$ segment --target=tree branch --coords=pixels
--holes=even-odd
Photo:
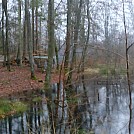
[[[134,45],[134,41],[130,46],[127,47],[127,51]]]

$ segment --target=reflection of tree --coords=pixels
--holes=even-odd
[[[129,124],[128,128],[129,130],[129,134],[131,134],[131,130],[132,116],[132,94],[131,87],[130,83],[131,85],[130,76],[129,70],[130,72],[129,62],[129,58],[128,51],[133,44],[129,46],[128,45],[127,29],[126,23],[125,8],[125,4],[124,0],[122,0],[123,8],[123,18],[124,26],[125,40],[125,45],[126,49],[125,47],[126,51],[126,65],[127,73],[126,71],[127,79],[128,88],[129,100],[129,112],[130,116],[129,119]]]
[[[79,101],[78,99],[79,104],[78,102],[77,106],[75,110],[75,114],[74,112],[76,120],[76,125],[79,130],[81,130],[81,129],[86,131],[88,130],[90,130],[88,131],[93,130],[93,123],[92,110],[91,105],[89,101],[89,96],[88,96],[86,87],[85,80],[84,76],[82,76],[82,84],[81,82],[80,86],[81,84],[80,89],[81,90],[79,94],[79,90],[78,93],[79,95],[80,93]]]
[[[12,119],[11,115],[8,119],[9,127],[9,134],[12,134]]]
[[[89,101],[89,98],[87,94],[86,86],[85,87],[84,76],[82,77],[83,79],[82,78],[83,90],[84,90],[84,96],[85,96],[85,104],[88,104],[86,105],[86,110],[88,113],[89,114],[90,120],[89,121],[90,121],[89,128],[90,128],[90,132],[93,129],[93,117],[92,117],[92,108],[91,108],[91,105]],[[95,103],[95,100],[94,100],[94,103]],[[95,93],[96,91],[94,90]],[[96,96],[93,96],[96,97]],[[96,94],[96,93],[95,94]],[[84,99],[84,98],[83,99]],[[86,116],[86,115],[85,116]],[[88,121],[87,122],[88,122]]]
[[[110,112],[109,102],[109,98],[110,96],[109,97],[110,91],[109,90],[109,86],[110,85],[106,84],[106,111],[108,114],[109,116]]]
[[[33,120],[32,122],[33,118],[33,106],[30,106],[29,112],[26,114],[26,118],[28,127],[28,133],[31,133],[33,130]]]
[[[24,134],[24,130],[25,132],[24,127],[24,121],[23,114],[21,114],[21,133]]]

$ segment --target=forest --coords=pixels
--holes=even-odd
[[[134,0],[0,0],[0,134],[134,134],[134,114],[133,110],[134,102],[134,64],[133,60],[134,56]]]

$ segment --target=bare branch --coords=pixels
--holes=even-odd
[[[127,51],[134,45],[134,41],[130,46],[127,47]]]

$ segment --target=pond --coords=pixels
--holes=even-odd
[[[46,99],[44,94],[32,94],[33,98],[27,94],[22,100],[27,102],[29,107],[27,111],[18,115],[11,116],[0,120],[0,134],[30,134],[28,133],[37,134],[47,134],[51,133],[64,134],[105,134],[128,134],[129,114],[129,98],[128,93],[127,86],[125,82],[119,80],[119,82],[115,84],[105,84],[104,80],[101,84],[96,81],[91,81],[85,80],[81,80],[70,88],[75,91],[76,94],[71,93],[69,97],[67,95],[67,89],[63,91],[63,84],[60,85],[60,93],[59,98],[58,109],[57,111],[56,100],[55,98],[57,94],[59,84],[56,83],[52,85],[52,91],[51,113],[47,106]],[[132,117],[131,132],[134,133],[134,120]],[[12,97],[11,99],[19,100],[20,97]],[[132,103],[134,100],[134,94],[132,91]],[[131,89],[133,89],[133,85],[131,85]],[[41,97],[41,99],[37,98]],[[133,106],[132,109],[133,111]]]

